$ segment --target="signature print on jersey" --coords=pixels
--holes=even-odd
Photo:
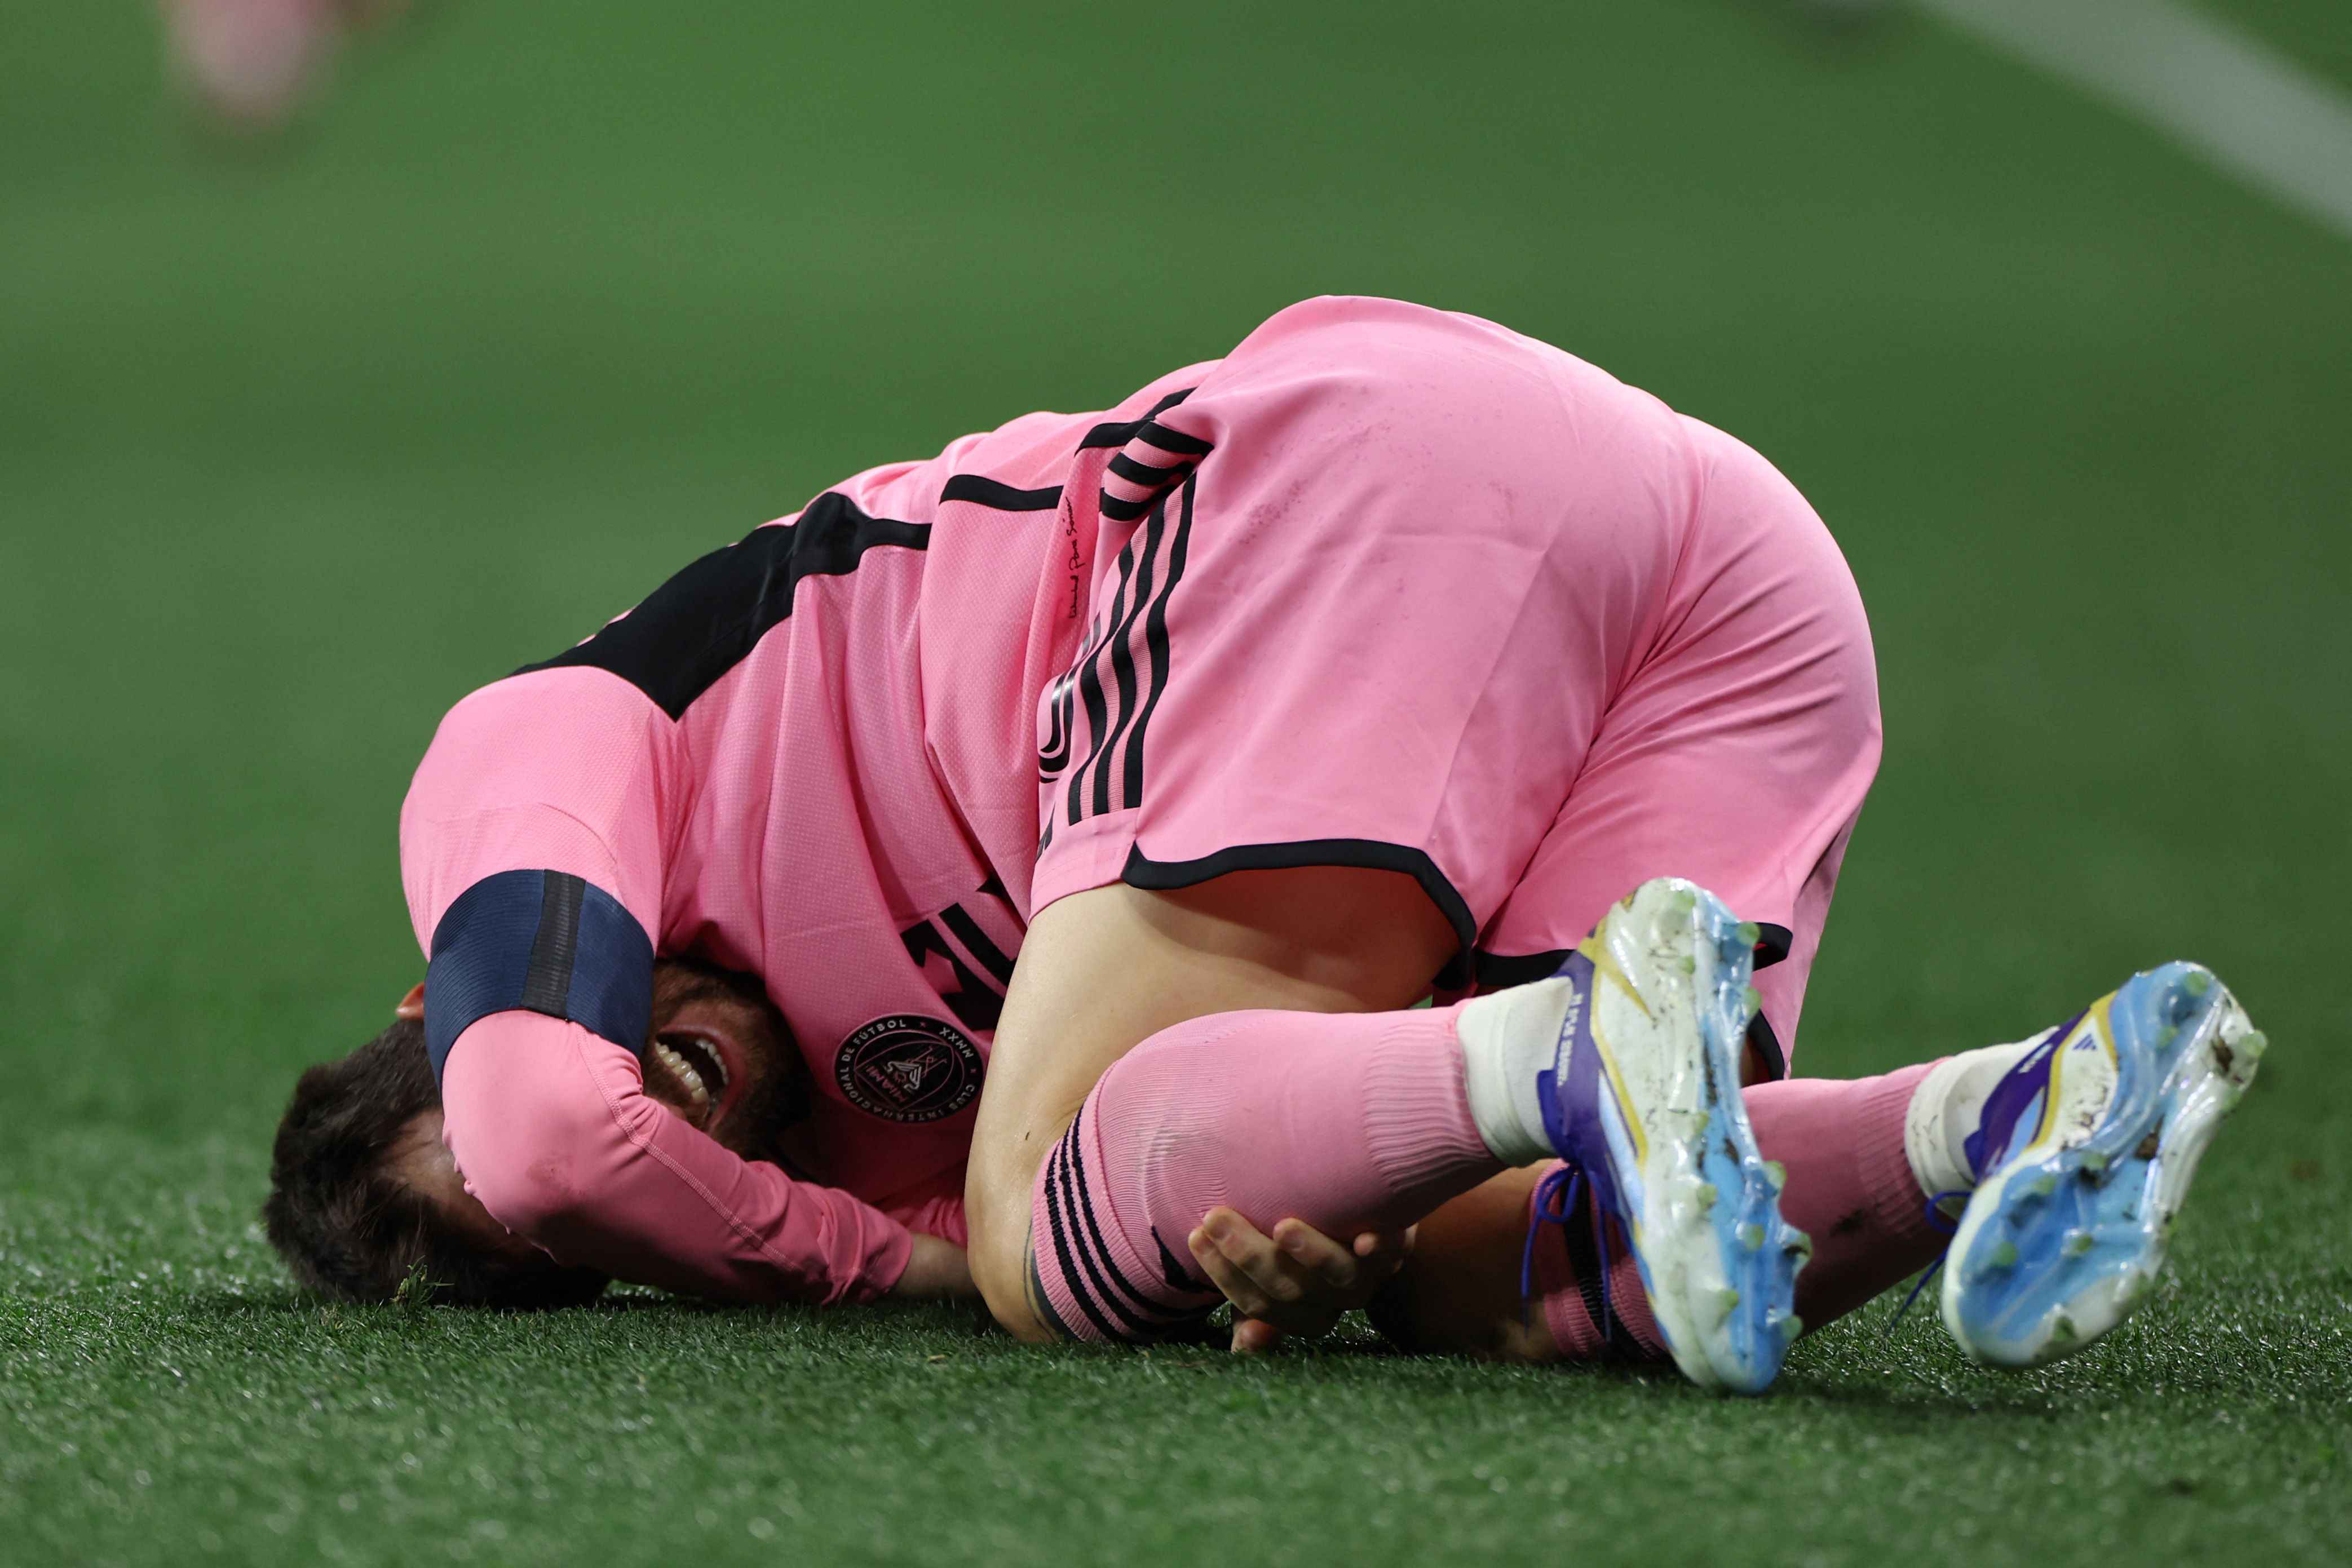
[[[851,1104],[886,1120],[905,1124],[931,1122],[953,1115],[969,1106],[980,1092],[984,1069],[977,1045],[950,1024],[920,1015],[894,1014],[878,1018],[861,1027],[844,1041],[835,1061],[836,1082]]]

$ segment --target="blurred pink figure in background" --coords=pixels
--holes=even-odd
[[[225,128],[246,132],[265,132],[282,125],[326,79],[343,41],[355,28],[405,9],[410,0],[162,0],[173,70],[182,88],[209,118]]]

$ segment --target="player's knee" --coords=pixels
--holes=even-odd
[[[1009,1181],[990,1178],[995,1174],[986,1161],[976,1157],[967,1177],[966,1207],[969,1265],[974,1284],[998,1323],[1016,1338],[1034,1343],[1051,1338],[1030,1301],[1031,1265],[1029,1257],[1030,1204],[1026,1188],[1016,1193]]]

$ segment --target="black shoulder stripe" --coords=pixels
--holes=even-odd
[[[1183,402],[1196,389],[1185,388],[1164,397],[1141,417],[1133,421],[1107,423],[1095,426],[1080,444],[1080,448],[1121,447],[1148,430],[1160,431],[1163,428],[1152,425],[1154,416]],[[1190,446],[1182,447],[1165,446],[1155,435],[1151,443],[1167,450],[1190,450]],[[1196,438],[1182,436],[1181,440],[1189,444]]]
[[[1019,489],[979,475],[956,474],[947,481],[941,492],[940,502],[964,501],[1003,511],[1036,511],[1055,509],[1059,505],[1062,491],[1059,486],[1035,489]]]
[[[790,617],[796,586],[806,577],[846,575],[856,570],[866,551],[882,545],[924,550],[931,526],[868,517],[842,495],[822,494],[790,526],[761,526],[738,542],[706,555],[677,572],[628,614],[563,653],[514,673],[572,666],[601,667],[634,684],[676,721],[696,699],[747,656],[768,632]]]

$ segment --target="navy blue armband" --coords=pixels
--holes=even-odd
[[[430,1061],[437,1084],[453,1045],[465,1030],[483,1017],[507,1010],[530,1010],[574,1022],[635,1054],[641,1052],[650,1025],[654,949],[646,932],[617,899],[579,877],[556,871],[502,872],[472,884],[448,907],[434,933],[425,988],[425,1024]]]

